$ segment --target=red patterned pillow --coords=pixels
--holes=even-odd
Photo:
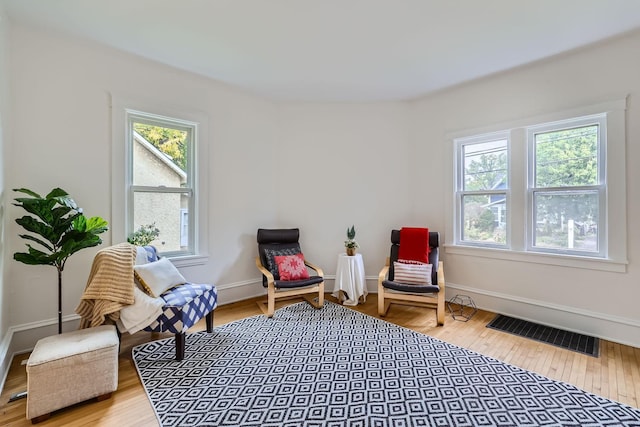
[[[278,256],[274,257],[276,262],[280,279],[286,281],[307,279],[310,277],[307,269],[304,263],[304,257],[302,253],[299,253],[294,255]]]

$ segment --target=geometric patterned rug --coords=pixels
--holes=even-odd
[[[143,344],[132,349],[135,365],[161,426],[332,426],[636,426],[640,426],[640,410],[610,400],[474,352],[329,302],[320,311],[303,302],[278,309],[272,319],[259,315],[216,327],[212,333],[196,332],[187,336],[185,358],[176,362],[173,337]]]

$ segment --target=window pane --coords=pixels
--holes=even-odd
[[[183,251],[188,250],[188,227],[184,227],[187,219],[188,200],[189,201],[188,193],[167,193],[145,192],[134,192],[134,231],[143,226],[154,224],[159,231],[158,237],[150,244],[156,246],[160,252],[166,252]]]
[[[140,186],[163,186],[177,188],[187,185],[187,169],[188,132],[183,130],[134,122],[133,126],[134,132],[133,145],[133,184]]]
[[[503,189],[507,187],[507,140],[494,141],[475,144],[467,144],[462,147],[463,151],[464,167],[464,177],[463,182],[465,191],[484,190]]]
[[[581,251],[598,252],[598,194],[595,190],[578,192],[534,193],[534,201],[536,212],[536,224],[534,236],[534,246],[541,248],[564,249]]]
[[[598,140],[598,124],[583,127],[535,134],[535,187],[554,187],[592,185],[598,185],[598,164],[597,160]]]
[[[463,210],[463,233],[462,240],[467,241],[471,241],[501,244],[506,244],[506,225],[507,221],[506,200],[506,194],[493,194],[489,195],[465,195],[462,200]]]

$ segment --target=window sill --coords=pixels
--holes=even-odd
[[[445,252],[448,254],[468,256],[487,258],[521,262],[534,263],[566,267],[625,273],[628,261],[621,261],[609,259],[542,253],[534,252],[528,252],[484,247],[451,245],[445,245]]]
[[[185,256],[167,256],[175,266],[179,268],[182,267],[188,267],[192,266],[205,265],[209,260],[209,255],[187,255]]]

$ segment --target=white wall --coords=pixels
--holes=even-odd
[[[323,267],[325,274],[335,274],[338,253],[345,252],[346,228],[354,225],[367,276],[376,277],[388,254],[391,228],[412,223],[414,196],[411,185],[411,148],[408,133],[408,103],[382,103],[378,104],[285,104],[280,107],[281,140],[277,150],[277,163],[282,166],[278,169],[277,182],[272,183],[278,190],[279,222],[288,227],[301,227],[301,245],[307,258]],[[326,286],[332,290],[332,282]],[[376,283],[369,282],[372,289]]]
[[[640,311],[637,304],[640,299],[640,268],[636,261],[640,255],[640,225],[635,219],[640,217],[640,170],[635,166],[640,160],[640,117],[638,113],[640,90],[640,32],[616,40],[506,73],[477,81],[419,100],[413,111],[417,145],[416,157],[431,157],[437,159],[434,169],[416,169],[415,181],[432,182],[439,176],[452,177],[452,146],[446,134],[469,129],[483,128],[524,118],[577,108],[630,95],[627,104],[626,185],[628,258],[629,264],[626,272],[620,273],[533,263],[533,257],[523,262],[487,257],[487,253],[453,254],[450,247],[446,254],[447,282],[449,286],[448,297],[458,294],[469,294],[485,308],[611,339],[640,347]],[[436,189],[444,207],[445,223],[452,210],[452,194],[451,179],[446,179],[447,185]],[[430,210],[429,202],[424,198],[417,210]],[[446,240],[450,243],[453,239],[449,226]]]

